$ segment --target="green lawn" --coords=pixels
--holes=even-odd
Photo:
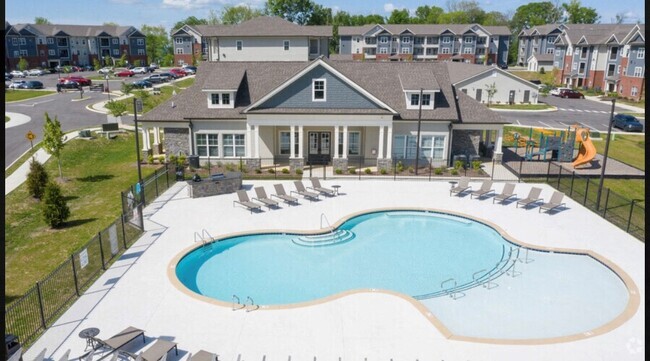
[[[183,90],[172,82],[170,86],[160,86],[161,91],[159,95],[154,95],[147,91],[141,90],[143,91],[135,90],[131,94],[137,97],[142,99],[143,103],[143,114],[147,112],[171,98],[174,91],[178,94]],[[133,110],[133,101],[131,97],[123,99],[117,101],[127,105],[129,112]],[[146,94],[143,98],[142,94]]]
[[[611,142],[607,156],[613,158],[642,170],[645,170],[645,137],[641,135],[625,135],[615,134]],[[604,154],[604,151],[606,143],[606,134],[602,134],[603,141],[595,141],[593,142],[599,154]]]
[[[538,72],[528,71],[508,71],[512,74],[529,81],[532,80],[540,80],[544,84],[554,84],[554,79],[553,72],[549,71],[542,74]]]
[[[5,115],[5,122],[9,122],[10,121],[10,117]]]
[[[549,109],[553,108],[552,106],[545,104],[519,104],[507,105],[495,104],[491,104],[489,107],[493,109],[504,109],[527,110],[538,110]]]
[[[55,91],[41,90],[20,90],[6,89],[5,92],[5,102],[19,101],[47,95],[53,94],[57,93]]]
[[[10,167],[6,168],[5,173],[5,179],[7,178],[17,169],[25,162],[28,161],[31,156],[42,147],[40,141],[39,143],[35,145],[33,149],[30,148],[28,152],[26,152],[23,156],[13,163]]]
[[[137,181],[135,141],[132,133],[124,133],[113,140],[97,137],[91,140],[73,140],[67,143],[62,154],[63,181],[61,185],[71,211],[71,215],[64,228],[55,230],[49,228],[42,219],[39,208],[39,202],[28,195],[25,183],[5,197],[5,265],[6,269],[5,280],[6,303],[10,302],[27,290],[68,258],[72,253],[91,239],[97,232],[110,224],[121,212],[120,191],[126,189]],[[58,177],[57,161],[52,157],[45,165],[51,179]],[[157,166],[143,165],[143,177],[152,173]]]
[[[174,83],[173,84],[181,88],[186,88],[194,84],[195,79],[193,76],[192,78],[188,78],[178,81]]]

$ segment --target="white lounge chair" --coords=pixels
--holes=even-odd
[[[514,183],[506,183],[503,188],[502,192],[501,193],[496,195],[493,199],[493,203],[498,200],[502,203],[512,197],[516,197],[516,193],[514,193],[515,185]]]
[[[492,193],[495,191],[492,188],[493,181],[491,180],[484,180],[479,190],[470,192],[470,198],[474,197],[472,196],[477,196],[477,198],[480,198],[490,193]]]
[[[525,209],[529,205],[533,204],[543,199],[539,197],[540,195],[542,190],[541,189],[536,187],[532,187],[530,191],[528,196],[524,199],[518,200],[516,206],[518,209],[518,205],[522,204]]]
[[[564,195],[563,193],[555,190],[549,202],[541,205],[538,212],[541,213],[542,209],[547,211],[547,213],[556,208],[561,206],[565,206],[565,203],[562,202]]]
[[[318,192],[322,194],[332,196],[336,195],[336,191],[335,190],[323,187],[321,185],[318,178],[314,177],[313,176],[310,180],[312,184],[312,187],[306,187],[308,188]]]
[[[317,199],[318,199],[319,195],[318,193],[312,192],[307,191],[301,181],[294,181],[294,184],[296,188],[296,191],[292,191],[290,192],[298,194],[305,198],[309,199],[311,201]]]
[[[271,194],[271,197],[275,197],[281,200],[290,205],[293,203],[298,204],[298,199],[289,195],[287,195],[284,188],[282,184],[276,184],[275,183],[274,188],[276,192],[275,194]]]
[[[457,193],[459,195],[463,192],[469,189],[471,189],[471,186],[469,186],[469,182],[470,178],[465,176],[461,177],[460,178],[457,186],[450,189],[450,197],[453,193]]]
[[[237,192],[238,200],[234,200],[233,202],[233,206],[234,208],[235,204],[240,204],[245,207],[251,211],[252,214],[253,210],[257,210],[261,209],[261,205],[253,202],[249,199],[247,194],[245,190],[238,190]]]

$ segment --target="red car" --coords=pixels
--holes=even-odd
[[[61,78],[59,79],[59,83],[63,83],[66,81],[72,81],[77,83],[82,86],[90,86],[93,82],[89,79],[84,77],[78,76],[67,76],[69,77]]]
[[[559,97],[564,98],[571,98],[584,99],[584,95],[578,91],[569,89],[563,89],[565,90],[561,90],[559,94]]]
[[[178,76],[179,77],[183,77],[187,75],[187,71],[186,73],[183,69],[178,68],[174,68],[170,70],[169,71],[169,72],[174,74]]]
[[[132,77],[135,73],[131,70],[126,69],[115,73],[114,75],[118,77]]]

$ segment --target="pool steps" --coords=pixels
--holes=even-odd
[[[331,245],[344,243],[352,240],[355,236],[354,232],[347,230],[339,229],[334,231],[322,234],[316,235],[302,236],[292,239],[292,242],[297,245],[304,246],[327,246]]]

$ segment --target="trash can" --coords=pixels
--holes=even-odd
[[[199,156],[197,155],[189,155],[188,158],[188,162],[190,167],[196,169],[200,168],[199,160]]]
[[[7,359],[11,357],[14,353],[18,351],[21,347],[18,337],[12,334],[6,334],[5,337],[5,344]],[[22,361],[22,354],[19,360]]]

